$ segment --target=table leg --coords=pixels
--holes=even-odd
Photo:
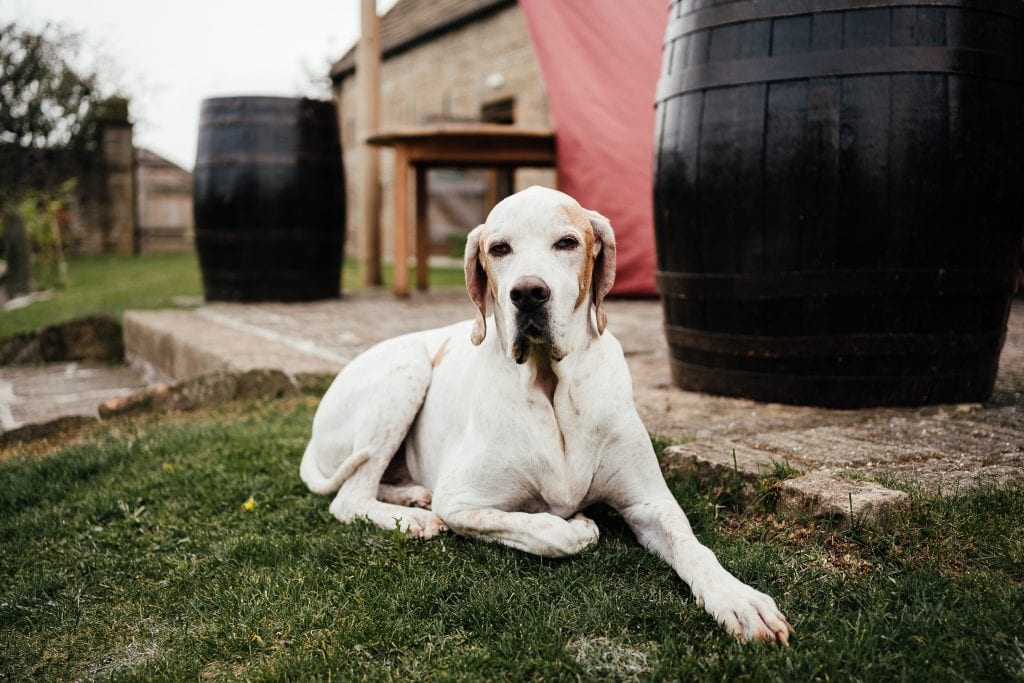
[[[485,171],[487,178],[487,192],[485,202],[485,214],[491,210],[497,203],[500,199],[498,195],[498,171],[495,169],[486,169]]]
[[[417,289],[425,292],[428,288],[429,231],[428,216],[429,201],[428,196],[428,169],[422,166],[416,166],[415,174],[416,202],[415,214],[416,264],[416,281]]]
[[[397,296],[408,296],[409,292],[408,264],[409,238],[408,211],[408,153],[405,147],[400,144],[395,146],[394,165],[394,252],[393,274],[394,291]]]

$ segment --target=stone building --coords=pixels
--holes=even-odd
[[[400,0],[380,21],[380,37],[382,50],[380,128],[449,121],[482,121],[536,127],[551,127],[542,77],[522,12],[514,0]],[[430,173],[430,213],[432,252],[458,251],[457,238],[482,220],[488,209],[488,180],[486,172],[439,169]],[[357,130],[358,95],[355,76],[357,47],[353,46],[330,70],[338,111],[348,196],[348,254],[355,254],[358,247],[355,238],[363,219],[358,190],[360,147]],[[387,260],[391,250],[393,153],[382,148],[380,166],[382,193],[381,220],[383,252]],[[552,170],[524,169],[516,173],[513,190],[532,184],[554,185],[555,176]],[[455,241],[454,249],[445,245]]]
[[[135,148],[135,192],[137,233],[136,248],[139,253],[189,251],[193,249],[194,241],[192,180],[191,173],[146,148]]]
[[[64,199],[67,207],[66,218],[61,223],[62,240],[66,254],[122,254],[193,250],[192,174],[149,150],[135,147],[127,100],[115,98],[102,103],[96,149],[79,163],[71,174],[76,178],[74,190]]]

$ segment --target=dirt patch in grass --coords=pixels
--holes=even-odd
[[[620,640],[601,636],[592,638],[577,638],[566,645],[567,650],[573,654],[574,661],[580,665],[585,678],[624,681],[641,681],[651,672],[647,653]]]

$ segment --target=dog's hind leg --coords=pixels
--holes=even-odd
[[[386,503],[430,509],[432,500],[432,493],[428,488],[415,484],[407,464],[405,451],[403,447],[393,458],[383,476],[377,492],[377,499]]]
[[[378,488],[377,498],[383,502],[406,506],[414,506],[427,509],[431,507],[432,494],[429,489],[415,484],[402,485],[386,484],[381,483]]]
[[[429,505],[429,492],[425,488],[416,486],[402,487],[393,487],[379,483],[389,463],[385,460],[371,456],[362,463],[342,485],[329,508],[332,515],[341,521],[346,522],[363,517],[384,529],[393,529],[397,526],[400,530],[425,539],[447,530],[447,526],[436,514],[427,509],[410,507],[396,498],[391,500],[378,500],[381,490],[404,491],[419,489],[426,493]],[[375,444],[372,440],[368,446],[370,452],[392,452],[393,443],[385,439]]]
[[[414,337],[402,337],[383,342],[355,359],[340,373],[324,397],[314,419],[313,434],[300,468],[301,477],[313,491],[323,493],[338,492],[330,507],[331,514],[343,522],[363,516],[383,528],[394,528],[396,524],[403,530],[424,537],[432,536],[446,528],[439,518],[428,510],[400,506],[377,500],[381,479],[395,453],[399,450],[422,404],[432,376],[431,359],[424,344]]]
[[[392,529],[396,527],[403,531],[424,539],[430,538],[444,531],[448,528],[436,514],[429,510],[384,502],[372,497],[367,497],[358,472],[342,488],[330,506],[331,513],[338,519],[345,522],[363,517],[384,529]],[[368,475],[364,481],[371,481],[375,475],[367,467]]]

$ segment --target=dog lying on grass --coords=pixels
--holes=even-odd
[[[770,597],[735,579],[693,535],[688,520],[665,484],[648,435],[634,407],[631,378],[619,343],[607,328],[603,302],[615,278],[615,239],[608,220],[559,191],[533,187],[502,200],[468,237],[465,255],[466,286],[477,311],[475,320],[386,340],[362,354],[340,371],[315,414],[311,438],[301,462],[301,477],[313,492],[335,495],[329,511],[342,522],[364,517],[384,528],[399,528],[426,539],[444,531],[496,542],[549,558],[577,554],[598,542],[598,527],[579,511],[600,502],[617,509],[643,545],[667,561],[691,589],[698,602],[729,631],[742,639],[786,642],[794,631]],[[487,317],[488,299],[494,305],[493,317]]]

